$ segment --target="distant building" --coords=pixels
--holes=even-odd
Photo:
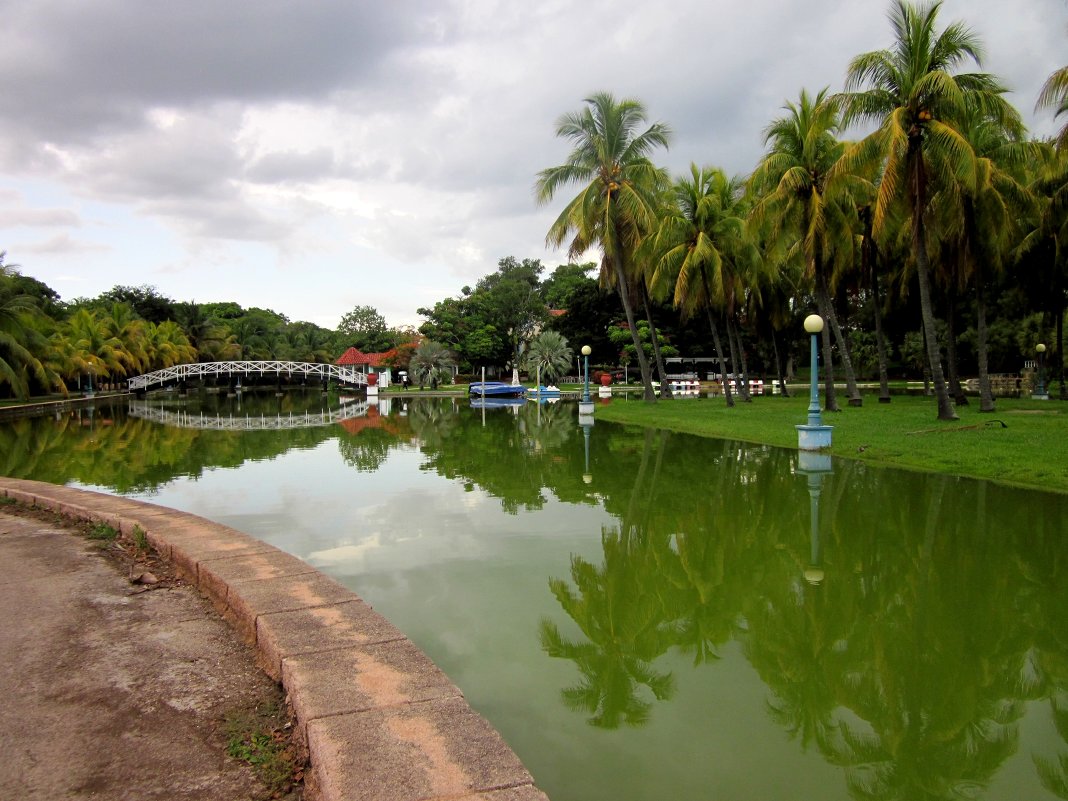
[[[366,375],[378,374],[378,386],[383,387],[389,386],[392,378],[392,369],[388,363],[393,361],[397,354],[395,347],[385,352],[365,354],[352,346],[334,363],[339,366],[353,366],[357,371]]]

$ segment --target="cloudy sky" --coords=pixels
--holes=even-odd
[[[839,90],[851,56],[891,44],[885,0],[676,0],[672,2],[516,0],[180,0],[0,0],[0,248],[24,272],[48,283],[66,299],[99,294],[117,284],[150,284],[176,300],[231,300],[332,327],[355,305],[373,305],[394,325],[419,324],[417,310],[472,284],[505,256],[540,259],[550,269],[565,257],[544,247],[544,234],[561,206],[537,207],[531,192],[537,171],[564,161],[568,146],[554,137],[555,121],[596,90],[643,101],[652,121],[666,121],[675,131],[671,149],[657,160],[677,172],[693,161],[747,174],[762,153],[762,129],[801,88]],[[1055,126],[1048,112],[1032,112],[1038,89],[1051,72],[1068,62],[1068,2],[1061,0],[945,0],[939,19],[967,21],[986,45],[985,69],[1002,77],[1033,133],[1047,136]]]

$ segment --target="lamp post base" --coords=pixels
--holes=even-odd
[[[591,401],[579,401],[579,413],[580,417],[587,416],[591,416],[594,414],[595,404]]]
[[[1036,392],[1032,393],[1031,398],[1033,400],[1042,400],[1044,401],[1049,400],[1049,394],[1043,391],[1044,392]]]
[[[805,451],[822,450],[831,447],[833,426],[825,425],[795,425],[798,432],[798,446],[800,450]]]

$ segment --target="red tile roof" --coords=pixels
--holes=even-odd
[[[374,367],[383,366],[387,360],[396,356],[396,349],[391,349],[385,352],[367,354],[363,353],[354,347],[350,347],[345,352],[335,363],[340,366],[361,365],[368,365]]]

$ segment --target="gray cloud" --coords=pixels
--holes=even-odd
[[[6,227],[79,227],[82,223],[78,215],[73,210],[57,208],[9,208],[0,210],[0,218]]]
[[[99,252],[106,252],[112,249],[109,246],[95,242],[74,239],[68,234],[64,233],[53,236],[41,241],[17,244],[11,249],[21,254],[44,255],[72,255]]]
[[[159,255],[159,263],[182,266],[216,242],[263,243],[289,264],[316,248],[340,261],[356,245],[363,256],[459,276],[469,284],[504,255],[553,258],[543,250],[544,232],[566,199],[538,209],[532,191],[537,171],[562,162],[569,146],[554,136],[555,121],[596,90],[644,100],[651,120],[665,121],[676,131],[671,149],[655,158],[677,174],[692,161],[746,174],[763,152],[762,130],[802,88],[841,90],[850,57],[892,43],[885,0],[787,2],[783,0],[678,0],[668,6],[613,0],[525,3],[484,0],[293,3],[289,0],[196,0],[166,4],[115,0],[0,1],[0,115],[0,168],[7,176],[48,185],[79,199],[164,224],[186,249]],[[1000,0],[944,0],[941,23],[964,18],[988,46],[985,66],[1014,88],[1013,101],[1039,134],[1053,130],[1052,115],[1031,110],[1041,82],[1063,62],[1068,6],[1061,0],[1031,0],[1009,6]],[[20,193],[0,216],[0,230],[30,224],[52,234],[104,212],[59,210],[49,194],[34,206]]]
[[[0,115],[60,141],[84,141],[97,133],[119,129],[137,121],[146,105],[188,106],[237,99],[247,102],[320,97],[354,83],[374,80],[384,71],[391,50],[416,42],[425,31],[424,12],[408,3],[293,3],[288,0],[227,1],[189,0],[179,3],[150,3],[104,0],[88,4],[72,0],[29,4],[11,0],[0,5],[6,44],[0,52]]]

